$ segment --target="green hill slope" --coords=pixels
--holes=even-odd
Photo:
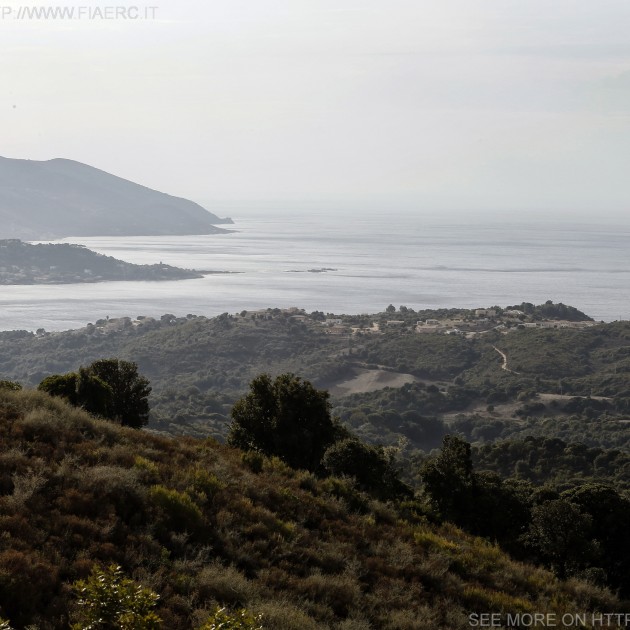
[[[278,461],[245,454],[207,440],[159,437],[103,422],[40,392],[0,390],[0,613],[18,629],[34,623],[39,629],[66,628],[78,609],[70,584],[88,576],[94,565],[119,564],[126,575],[161,595],[157,609],[164,629],[198,628],[216,606],[245,607],[262,615],[265,629],[457,629],[470,627],[469,614],[566,613],[621,610],[624,606],[608,593],[577,581],[561,582],[545,571],[514,562],[494,546],[448,525],[432,526],[417,519],[403,520],[394,506],[372,500],[343,479],[317,479],[309,473],[291,470]]]

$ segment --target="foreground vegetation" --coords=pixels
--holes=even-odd
[[[140,599],[129,606],[149,620],[144,627],[198,628],[223,615],[260,620],[264,628],[290,629],[327,628],[453,629],[467,627],[470,612],[528,612],[621,611],[624,604],[603,589],[574,580],[560,581],[544,570],[513,561],[493,543],[468,535],[449,523],[431,524],[417,501],[387,504],[360,490],[352,480],[290,468],[282,459],[222,446],[215,441],[155,436],[96,418],[44,392],[0,389],[0,528],[0,614],[18,629],[33,623],[42,630],[83,623],[99,592],[113,581],[125,592],[131,579]]]
[[[137,615],[134,628],[213,628],[224,620],[271,628],[462,628],[469,612],[616,610],[624,607],[604,587],[624,598],[630,595],[627,522],[630,517],[628,430],[630,418],[629,322],[595,325],[573,308],[548,303],[539,307],[524,304],[508,313],[421,312],[391,306],[381,315],[334,318],[329,314],[273,310],[208,318],[194,316],[105,320],[65,333],[0,332],[0,495],[0,611],[17,629],[36,622],[42,629],[90,626],[89,614]],[[147,595],[142,601],[105,608],[98,588],[92,604],[79,593],[90,591],[90,581]],[[554,327],[553,315],[565,317],[565,328]],[[43,391],[21,390],[15,380]],[[142,427],[148,422],[149,433],[119,426]]]

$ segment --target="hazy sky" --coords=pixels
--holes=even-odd
[[[427,213],[437,210],[574,211],[607,214],[630,212],[630,1],[620,0],[154,0],[137,7],[155,6],[155,19],[16,19],[20,6],[130,8],[128,1],[3,0],[0,4],[0,156],[37,159],[67,156],[166,192],[190,197],[219,212],[223,202],[279,203],[288,206],[297,201],[343,206],[404,207]]]

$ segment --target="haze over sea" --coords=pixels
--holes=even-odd
[[[179,237],[120,237],[66,238],[65,242],[80,243],[96,251],[135,263],[164,263],[189,268],[239,273],[213,274],[200,279],[172,282],[111,282],[92,284],[21,286],[3,286],[0,291],[0,329],[55,330],[75,329],[100,318],[141,315],[158,317],[165,313],[213,316],[225,312],[290,306],[336,313],[375,313],[392,303],[417,309],[434,308],[505,306],[526,302],[541,303],[549,299],[577,307],[598,320],[630,319],[630,224],[601,224],[539,219],[500,221],[487,219],[459,221],[391,213],[359,215],[319,212],[306,214],[293,215],[271,212],[235,218],[234,234]]]

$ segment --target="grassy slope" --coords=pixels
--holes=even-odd
[[[511,561],[503,552],[452,527],[403,522],[393,508],[358,493],[345,481],[316,479],[307,473],[294,471],[273,460],[264,460],[261,473],[239,452],[209,441],[159,437],[111,425],[37,392],[0,392],[0,612],[18,627],[37,622],[42,630],[62,627],[74,604],[68,584],[87,575],[94,563],[120,563],[128,574],[161,594],[159,612],[168,630],[196,627],[215,604],[245,605],[264,614],[268,628],[304,630],[311,628],[368,629],[451,629],[468,627],[467,616],[472,611],[488,612],[617,610],[623,607],[612,595],[578,582],[562,583],[545,571]]]

